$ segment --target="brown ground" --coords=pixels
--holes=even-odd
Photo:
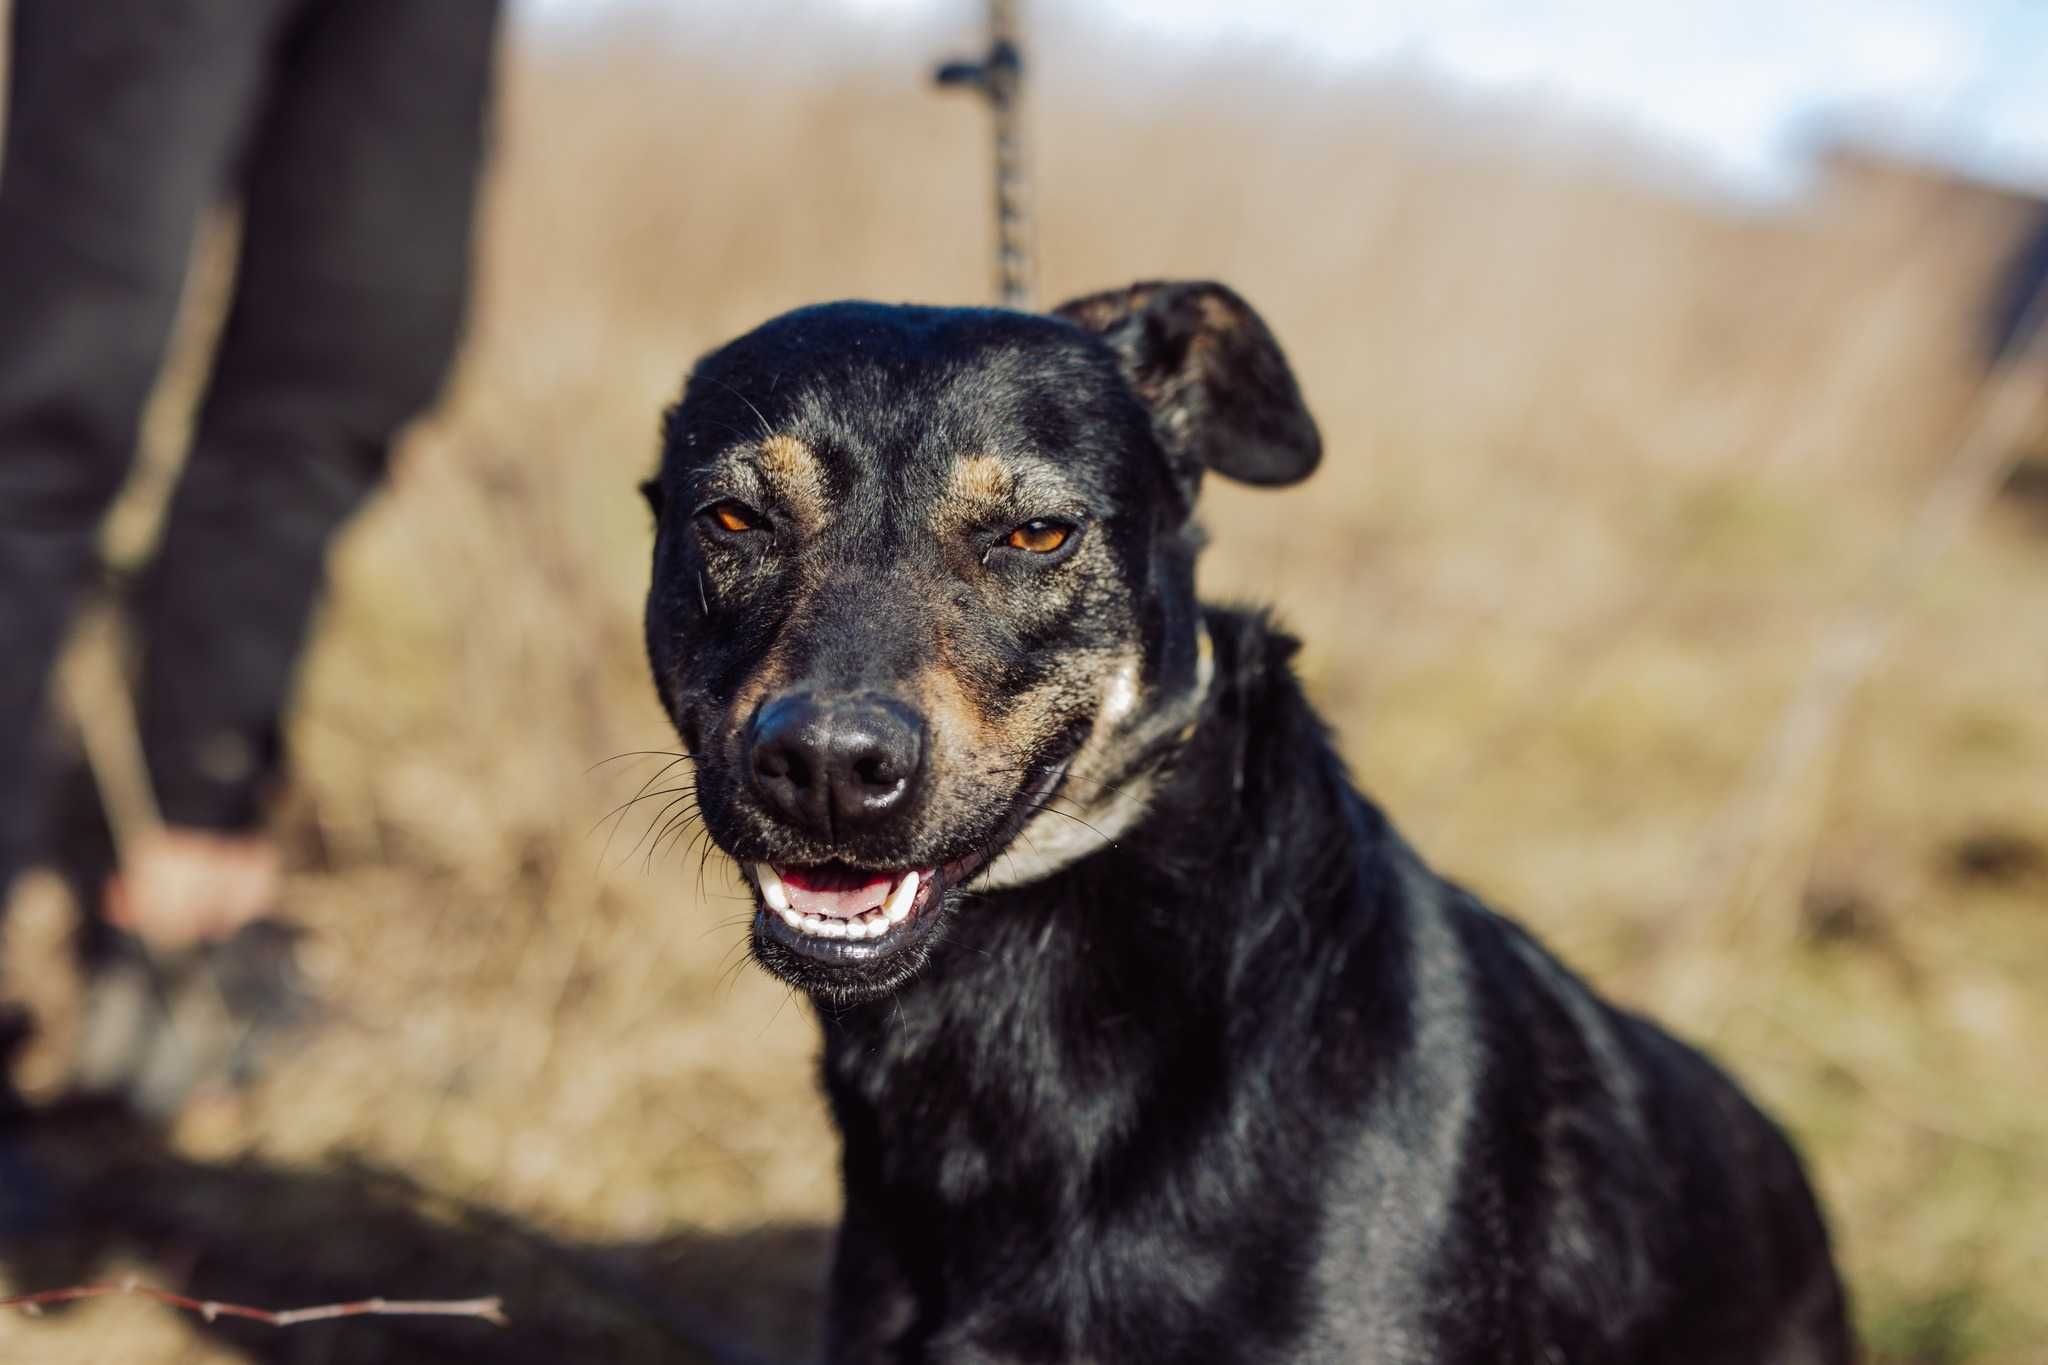
[[[1273,601],[1308,640],[1303,666],[1363,782],[1438,862],[1522,916],[1602,986],[1711,1046],[1801,1138],[1831,1208],[1868,1336],[1888,1363],[2048,1361],[2048,1114],[2039,1079],[2048,1002],[2048,538],[2021,507],[1998,507],[1896,605],[1899,645],[1789,782],[1752,775],[1822,644],[1940,476],[1976,387],[1966,325],[2014,222],[2006,206],[1951,189],[1860,177],[1795,210],[1749,214],[1632,186],[1641,153],[1615,141],[1383,83],[1356,90],[1202,71],[1133,99],[1098,53],[1079,77],[1052,78],[1035,113],[1048,296],[1149,276],[1216,275],[1255,300],[1292,352],[1330,441],[1327,469],[1303,491],[1211,494],[1209,591]],[[105,1117],[77,1116],[45,1132],[40,1152],[84,1209],[63,1243],[6,1265],[8,1281],[33,1288],[133,1270],[202,1294],[276,1305],[344,1296],[505,1293],[515,1327],[352,1322],[278,1332],[201,1326],[144,1303],[93,1303],[39,1322],[0,1319],[0,1358],[42,1361],[678,1360],[694,1314],[720,1315],[788,1351],[803,1338],[834,1193],[834,1143],[813,1095],[806,1010],[740,960],[742,908],[717,860],[648,840],[649,806],[602,822],[660,763],[616,754],[674,748],[643,680],[635,620],[649,537],[632,484],[650,467],[656,414],[700,350],[784,307],[836,296],[975,301],[986,293],[981,120],[921,89],[915,52],[859,75],[800,81],[626,42],[513,56],[472,347],[446,409],[409,444],[391,491],[347,542],[294,732],[304,776],[290,813],[294,908],[319,934],[310,958],[339,1020],[242,1103],[198,1106],[165,1146]],[[48,962],[63,916],[44,902],[14,917],[12,971],[55,1002],[44,1076],[64,1025]],[[155,449],[174,449],[194,366],[190,348],[150,429]]]

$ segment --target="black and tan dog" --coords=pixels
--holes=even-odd
[[[1274,338],[1241,299],[1215,284],[1148,284],[1075,301],[1051,316],[838,303],[785,315],[702,360],[666,427],[647,638],[658,689],[695,760],[702,819],[755,888],[754,954],[819,1005],[826,1085],[844,1140],[845,1214],[831,1283],[827,1355],[832,1362],[1525,1362],[1529,1365],[1833,1365],[1853,1357],[1822,1223],[1792,1149],[1727,1078],[1649,1023],[1605,1005],[1520,931],[1430,871],[1352,784],[1288,667],[1293,643],[1260,618],[1197,604],[1195,497],[1205,471],[1264,485],[1294,483],[1318,464],[1320,439]]]

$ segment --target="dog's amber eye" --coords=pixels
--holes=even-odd
[[[736,502],[727,501],[718,503],[707,509],[706,514],[726,532],[739,533],[757,529],[758,524],[751,510]]]
[[[1061,548],[1072,534],[1071,528],[1057,523],[1035,520],[1013,529],[1004,541],[1009,547],[1041,554],[1050,554]]]

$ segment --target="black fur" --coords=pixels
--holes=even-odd
[[[832,1362],[1525,1362],[1532,1365],[1840,1365],[1854,1356],[1820,1215],[1788,1143],[1712,1064],[1642,1020],[1604,1004],[1515,927],[1427,869],[1351,782],[1287,665],[1294,644],[1261,617],[1195,606],[1186,507],[1201,468],[1284,482],[1312,469],[1320,447],[1277,347],[1240,301],[1212,286],[1146,286],[1063,309],[1079,327],[1008,315],[848,306],[801,315],[706,363],[670,425],[649,636],[660,689],[698,755],[712,837],[741,859],[839,857],[864,868],[1012,852],[1034,780],[1091,751],[1089,715],[1030,741],[1015,763],[978,775],[993,797],[977,807],[931,797],[896,831],[851,854],[807,845],[751,812],[724,732],[746,724],[732,702],[767,659],[802,656],[785,685],[815,687],[836,668],[883,689],[911,663],[835,660],[841,583],[902,611],[908,593],[932,594],[906,648],[951,651],[975,684],[1031,687],[1098,663],[1114,632],[1142,655],[1144,711],[1173,717],[1167,733],[1133,725],[1112,780],[1151,783],[1143,818],[1086,856],[1014,888],[945,887],[913,952],[823,966],[756,950],[820,1001],[826,1087],[844,1139],[845,1218],[833,1275],[827,1353]],[[700,600],[693,579],[710,551],[678,510],[710,464],[699,446],[793,429],[822,454],[847,516],[867,518],[844,544],[761,541],[757,586],[727,565],[728,601]],[[1105,545],[1066,564],[902,568],[923,557],[928,486],[961,450],[1025,452],[1066,464]],[[948,640],[947,596],[965,594],[980,635],[970,648]],[[1214,645],[1214,681],[1196,682],[1198,618]],[[1186,378],[1190,340],[1209,370]],[[983,585],[980,571],[1037,577]]]

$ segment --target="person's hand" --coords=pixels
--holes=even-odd
[[[243,926],[276,910],[281,884],[281,861],[276,846],[261,834],[235,834],[169,827],[144,835],[124,852],[121,869],[106,883],[105,902],[108,921],[142,939],[152,949],[166,951],[227,939]]]

